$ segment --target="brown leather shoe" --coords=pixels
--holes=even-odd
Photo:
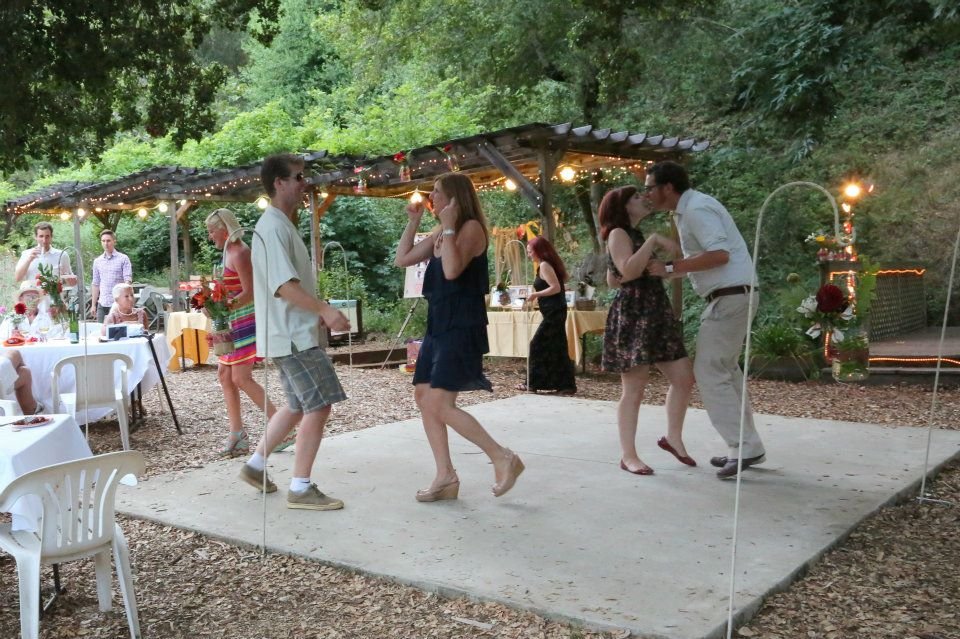
[[[721,459],[725,461],[720,470],[716,473],[718,478],[722,479],[735,478],[738,473],[738,462],[737,458],[715,457],[711,459],[711,464],[715,466],[719,465],[718,463]],[[752,466],[765,462],[765,455],[762,454],[757,456],[743,459],[741,465],[744,470]]]

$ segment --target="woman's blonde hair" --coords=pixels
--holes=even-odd
[[[112,295],[114,299],[118,298],[121,292],[125,290],[130,290],[131,294],[135,297],[134,291],[132,285],[126,282],[120,282],[113,287],[112,291]]]
[[[458,218],[455,224],[455,230],[459,231],[468,220],[477,220],[482,226],[485,236],[489,241],[489,234],[485,217],[481,208],[477,193],[470,178],[461,173],[446,173],[436,178],[436,184],[447,197],[456,200],[459,212]]]
[[[212,212],[205,220],[206,225],[215,228],[222,228],[226,230],[228,234],[228,241],[240,241],[242,238],[240,233],[234,235],[241,227],[234,214],[231,210],[225,208],[221,208]]]

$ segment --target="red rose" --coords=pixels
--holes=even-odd
[[[393,157],[393,161],[399,164],[403,164],[406,160],[406,156],[404,152],[397,152]]]
[[[443,152],[447,154],[451,153],[453,149],[453,148],[452,144],[446,144],[443,148]]]
[[[847,307],[847,300],[845,295],[840,288],[832,284],[825,284],[820,288],[816,294],[817,310],[823,313],[841,312]]]
[[[20,315],[25,315],[27,311],[26,303],[21,302],[17,302],[14,307],[15,314]]]

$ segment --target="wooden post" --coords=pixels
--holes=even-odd
[[[544,236],[551,242],[555,242],[556,230],[552,209],[552,177],[560,160],[564,154],[564,150],[552,151],[544,146],[538,148],[539,177],[541,198],[538,207],[544,222]]]
[[[308,198],[310,214],[311,261],[315,274],[319,273],[320,267],[320,239],[319,218],[317,214],[317,194],[315,190],[311,189],[308,194]]]

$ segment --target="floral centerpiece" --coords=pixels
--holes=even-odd
[[[62,282],[59,277],[54,274],[52,266],[41,263],[38,266],[38,273],[36,277],[36,284],[49,298],[49,313],[52,319],[60,318],[65,319],[67,308],[62,296],[63,292],[63,287]]]
[[[21,326],[26,323],[27,317],[27,307],[25,303],[21,302],[17,302],[9,311],[6,307],[0,306],[0,317],[4,323],[4,327],[9,327],[9,334],[3,336],[4,339],[11,337],[21,338],[23,330]]]
[[[830,360],[834,377],[839,381],[860,381],[868,376],[869,347],[866,335],[856,314],[854,306],[843,291],[834,284],[823,284],[817,293],[806,298],[797,309],[800,314],[814,322],[805,333],[815,340],[823,335],[826,356]]]
[[[851,238],[842,234],[839,237],[825,232],[821,230],[816,230],[805,238],[805,242],[814,245],[818,247],[817,257],[819,261],[838,260],[844,260],[848,258],[844,251],[845,247],[851,244]]]
[[[200,283],[199,290],[190,297],[190,304],[193,309],[203,312],[210,317],[213,324],[212,342],[215,355],[224,355],[234,352],[235,348],[229,322],[231,306],[223,280],[218,278],[209,279],[202,277]]]

